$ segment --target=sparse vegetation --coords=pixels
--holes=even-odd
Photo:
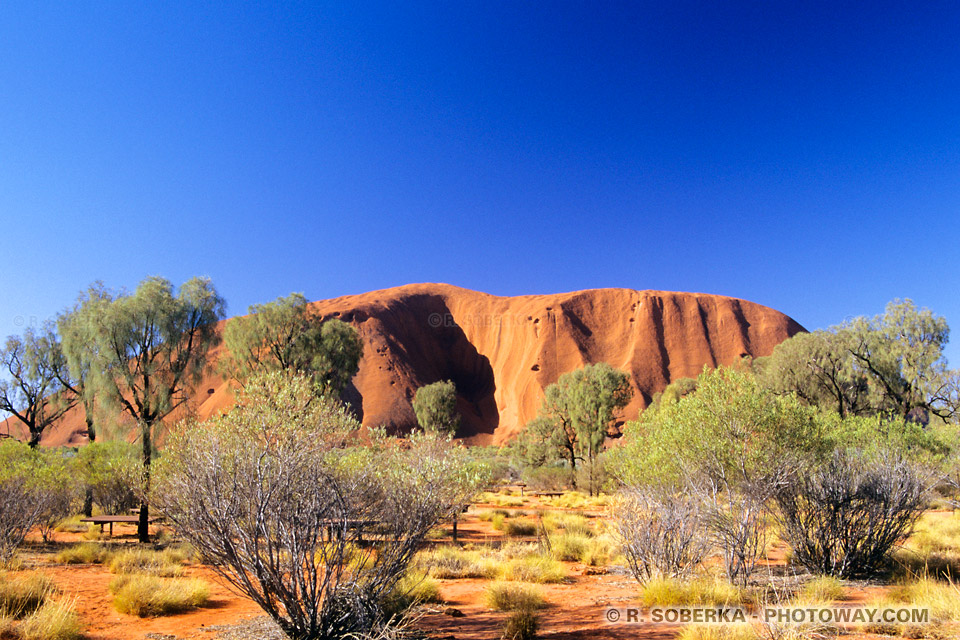
[[[540,588],[532,585],[514,582],[496,581],[487,588],[486,595],[487,604],[492,609],[500,611],[530,611],[547,606]]]
[[[157,551],[150,549],[132,549],[116,552],[110,557],[109,564],[110,571],[117,574],[128,574],[135,573],[160,577],[170,577],[182,575],[182,565],[185,559],[181,553],[173,549],[167,549],[163,551]]]
[[[800,598],[803,603],[827,603],[841,601],[845,599],[846,593],[842,582],[836,578],[829,576],[819,576],[805,583],[800,593]]]
[[[109,562],[111,556],[111,552],[109,548],[102,544],[93,542],[84,542],[66,548],[57,553],[55,557],[56,562],[63,564],[103,564]]]
[[[144,617],[150,616],[171,615],[202,606],[210,599],[209,585],[201,580],[180,578],[160,578],[155,576],[134,574],[117,576],[110,584],[110,589],[114,594],[114,606],[119,612]]]
[[[535,640],[540,624],[539,615],[532,609],[528,609],[524,608],[511,612],[504,624],[503,633],[504,640]]]
[[[673,578],[655,578],[644,583],[640,589],[640,599],[646,607],[665,606],[700,605],[741,605],[747,600],[747,593],[745,589],[731,585],[727,582],[702,578],[686,581]]]

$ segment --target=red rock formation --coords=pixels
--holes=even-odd
[[[630,373],[636,393],[624,416],[630,419],[673,379],[696,376],[705,365],[732,364],[745,355],[756,357],[768,355],[778,343],[805,329],[784,314],[750,302],[716,295],[618,289],[589,290],[564,294],[499,297],[443,284],[417,284],[312,303],[316,311],[326,318],[337,317],[357,327],[365,344],[364,358],[347,396],[362,409],[363,424],[405,430],[416,423],[410,402],[417,387],[444,379],[452,379],[458,388],[462,435],[474,443],[501,443],[511,440],[536,412],[546,387],[565,372],[600,360]],[[230,384],[210,374],[197,387],[192,408],[201,419],[231,406]],[[44,445],[77,444],[84,441],[81,416],[76,414],[43,438]]]

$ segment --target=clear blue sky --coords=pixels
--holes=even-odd
[[[960,214],[960,4],[953,2],[886,3],[800,2],[457,2],[430,3],[2,2],[0,14],[0,336],[18,331],[17,318],[45,318],[61,309],[91,280],[131,289],[146,275],[160,274],[178,283],[194,275],[210,275],[233,313],[295,290],[317,299],[414,282],[440,281],[503,295],[608,287],[700,291],[741,297],[785,311],[808,328],[826,327],[854,315],[878,313],[891,298],[908,297],[946,317],[960,333]],[[947,353],[960,365],[960,336]]]

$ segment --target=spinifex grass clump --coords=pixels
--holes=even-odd
[[[110,585],[110,590],[115,594],[114,605],[118,611],[142,617],[174,614],[202,606],[210,599],[209,585],[199,579],[162,578],[146,575],[122,575],[114,579]]]
[[[497,581],[490,585],[486,592],[487,603],[490,608],[501,611],[509,611],[524,610],[529,611],[544,607],[546,603],[540,588],[532,585],[514,582],[505,582]]]

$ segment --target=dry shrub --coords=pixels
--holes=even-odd
[[[685,581],[674,578],[655,578],[644,583],[640,589],[640,600],[648,607],[699,605],[738,605],[746,602],[748,598],[746,590],[728,583],[700,578],[692,581]]]
[[[390,624],[382,602],[402,578],[429,531],[462,510],[485,479],[483,472],[471,464],[465,451],[434,435],[417,434],[405,443],[376,435],[370,446],[350,446],[360,426],[340,402],[317,394],[311,380],[278,372],[249,379],[233,410],[194,429],[185,429],[172,437],[157,468],[154,503],[224,579],[260,606],[292,639],[337,638],[374,632]],[[375,540],[359,545],[364,528],[376,524]]]
[[[567,576],[567,571],[561,563],[550,557],[538,555],[529,555],[509,560],[504,564],[499,576],[505,580],[538,583],[556,583],[563,582]]]
[[[689,575],[704,558],[710,550],[709,538],[705,529],[700,502],[686,494],[674,493],[663,490],[635,488],[624,492],[611,510],[614,524],[614,530],[631,573],[641,583],[660,577],[684,577]]]
[[[44,603],[56,590],[53,581],[47,576],[37,573],[30,573],[13,577],[0,575],[0,617],[19,619],[32,613],[41,607]]]
[[[111,550],[105,545],[93,542],[84,542],[66,548],[60,551],[55,557],[56,562],[63,564],[102,564],[108,562],[111,556]]]
[[[819,469],[782,487],[776,497],[782,534],[791,546],[794,560],[814,573],[848,578],[869,577],[882,571],[894,546],[907,538],[924,510],[926,487],[922,474],[914,465],[897,455],[882,456],[875,460],[867,460],[858,455],[838,452]]]
[[[110,583],[110,589],[114,594],[114,607],[120,612],[143,617],[175,614],[202,606],[210,599],[209,585],[201,580],[193,579],[166,578],[144,575],[123,575],[116,578]]]

